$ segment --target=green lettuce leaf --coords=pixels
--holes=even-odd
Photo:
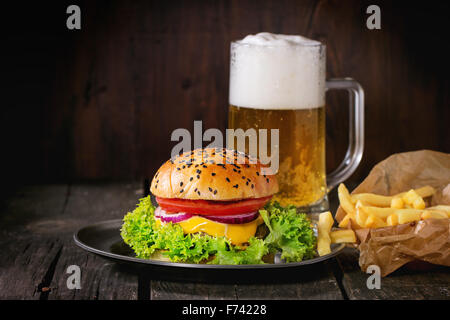
[[[142,199],[135,210],[126,214],[123,220],[124,222],[121,229],[121,235],[123,239],[134,251],[138,258],[149,259],[156,250],[163,250],[163,254],[174,262],[186,262],[195,263],[206,262],[213,256],[215,258],[207,263],[222,264],[256,264],[263,263],[262,257],[268,253],[268,249],[265,245],[263,240],[252,237],[249,241],[249,245],[244,249],[237,246],[233,246],[229,240],[224,237],[214,237],[204,234],[185,234],[180,226],[172,223],[162,224],[158,223],[154,216],[154,209],[149,196]]]
[[[270,252],[262,239],[258,239],[254,237],[249,239],[249,245],[243,250],[236,247],[231,247],[230,250],[221,250],[217,251],[214,259],[208,263],[215,264],[229,264],[233,265],[238,264],[261,264],[265,263],[262,260],[263,256]]]
[[[281,251],[281,258],[286,260],[286,262],[294,262],[315,257],[316,238],[311,223],[306,214],[298,214],[296,210],[295,206],[282,207],[276,202],[267,204],[264,210],[259,211],[265,223],[270,231],[269,235],[264,239],[265,244],[268,246],[271,252]]]
[[[125,243],[133,249],[138,258],[149,259],[157,252],[175,262],[223,264],[262,264],[264,256],[271,252],[281,251],[283,259],[289,262],[300,261],[314,257],[316,241],[310,221],[305,214],[298,214],[294,206],[283,208],[277,203],[268,204],[260,213],[270,232],[264,240],[254,237],[250,238],[248,246],[244,247],[234,246],[226,237],[214,237],[204,234],[185,234],[179,225],[170,223],[162,224],[157,221],[154,216],[155,207],[151,203],[150,196],[141,199],[135,210],[126,214],[123,220],[124,222],[121,229],[121,235]]]

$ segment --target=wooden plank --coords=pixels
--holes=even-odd
[[[65,243],[52,280],[49,289],[48,300],[66,300],[109,299],[136,300],[138,291],[138,279],[137,274],[121,272],[120,268],[116,263],[108,261],[93,254],[85,252],[70,242]],[[67,279],[71,275],[67,273],[67,268],[72,265],[79,266],[81,273],[81,289],[69,289],[67,286]]]
[[[39,177],[112,178],[134,177],[138,174],[151,176],[163,161],[167,160],[172,144],[167,140],[175,127],[192,129],[193,119],[204,119],[204,127],[225,129],[227,121],[229,58],[229,42],[264,29],[279,33],[304,35],[327,43],[327,77],[353,77],[361,83],[366,93],[366,147],[361,166],[354,176],[360,179],[365,176],[373,165],[395,152],[428,148],[450,152],[447,121],[450,117],[447,70],[449,63],[444,50],[429,50],[424,46],[417,47],[416,34],[426,35],[431,43],[437,43],[447,36],[445,23],[449,5],[444,1],[411,3],[407,7],[395,5],[393,1],[382,1],[382,30],[370,30],[365,27],[367,1],[307,1],[283,0],[279,1],[195,1],[184,2],[156,1],[111,2],[106,10],[101,2],[86,1],[83,10],[90,13],[83,18],[83,27],[96,32],[73,34],[59,33],[52,38],[30,37],[13,37],[10,54],[12,62],[25,60],[16,51],[27,53],[27,60],[39,69],[37,81],[27,87],[33,94],[24,95],[22,81],[30,81],[29,65],[14,63],[7,65],[7,74],[18,81],[11,81],[12,88],[6,93],[12,103],[5,103],[7,117],[2,118],[3,146],[15,157],[3,157],[4,168],[22,168],[5,173],[16,179],[18,172],[24,177],[31,175]],[[331,92],[327,94],[327,156],[329,170],[337,166],[344,156],[348,141],[346,126],[347,120],[346,99],[336,100]],[[39,7],[46,21],[58,16],[53,5],[47,10]],[[28,19],[17,18],[25,25]],[[17,127],[28,129],[17,133]],[[24,10],[15,10],[22,16]],[[30,116],[24,119],[24,110]]]
[[[42,236],[48,229],[46,223],[40,223],[43,217],[57,216],[63,212],[67,199],[68,185],[49,185],[45,186],[27,186],[20,188],[7,198],[2,200],[0,219],[1,230],[0,237],[0,247],[2,251],[0,258],[0,299],[41,299],[41,288],[46,287],[51,280],[52,268],[57,261],[57,257],[62,247],[62,243],[56,238],[50,239]]]
[[[207,300],[211,299],[218,300],[226,299],[233,300],[237,300],[236,289],[236,285],[232,284],[215,284],[193,283],[185,282],[163,281],[151,281],[151,290],[150,299],[155,300]]]
[[[132,210],[143,192],[139,183],[131,183],[129,184],[113,184],[77,185],[72,187],[66,209],[62,218],[70,219],[72,231],[64,235],[64,245],[50,286],[51,290],[48,294],[48,299],[137,299],[138,293],[138,274],[122,272],[118,265],[78,248],[73,242],[71,238],[73,231],[80,226],[102,220],[121,218],[127,211]],[[81,273],[81,289],[68,289],[66,284],[68,275],[67,268],[71,265],[76,265],[80,267]]]
[[[344,253],[337,258],[340,264],[344,273],[342,276],[342,284],[345,289],[349,299],[415,299],[419,300],[430,299],[450,299],[450,272],[449,268],[441,267],[427,271],[415,271],[402,268],[391,274],[381,279],[381,288],[369,290],[366,284],[367,280],[370,275],[361,271],[358,264],[359,251],[352,249],[346,249]]]
[[[165,281],[152,281],[150,299],[175,299],[179,300],[200,299],[242,299],[249,300],[254,299],[258,300],[273,299],[344,299],[335,277],[330,263],[322,263],[312,266],[306,266],[293,272],[289,270],[279,270],[275,272],[269,271],[254,271],[258,275],[254,275],[245,280],[241,276],[239,280],[228,279],[226,283],[218,284],[219,278],[211,280],[214,283],[200,283]],[[225,278],[228,273],[224,273]]]
[[[56,263],[58,255],[63,245],[57,240],[53,240],[37,238],[29,238],[27,239],[12,239],[2,242],[0,246],[2,253],[0,256],[0,300],[7,299],[27,299],[36,300],[41,298],[42,294],[42,289],[47,287],[52,276],[51,267]]]
[[[144,192],[142,188],[142,184],[138,182],[131,182],[129,183],[107,183],[85,184],[75,185],[70,187],[69,197],[64,212],[59,218],[61,223],[66,222],[60,229],[56,224],[52,233],[58,232],[69,233],[73,233],[77,229],[85,225],[105,220],[116,219],[121,219],[128,211],[133,210]]]
[[[50,185],[42,186],[38,185],[26,186],[20,188],[7,198],[2,200],[0,216],[0,225],[2,226],[0,236],[6,238],[11,237],[13,232],[14,236],[24,237],[28,237],[30,233],[34,234],[45,233],[49,229],[44,219],[60,215],[64,210],[67,201],[69,186],[64,184],[60,185]]]
[[[297,274],[289,274],[289,276],[285,276],[281,279],[281,283],[277,283],[275,279],[271,280],[276,282],[272,284],[260,284],[238,285],[236,290],[238,299],[265,300],[271,299],[302,300],[316,299],[331,300],[343,299],[343,296],[335,277],[332,268],[332,263],[325,262],[309,266],[299,269]]]

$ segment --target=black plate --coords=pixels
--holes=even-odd
[[[264,271],[275,270],[286,270],[286,268],[293,269],[304,268],[309,265],[315,264],[329,259],[337,255],[345,248],[345,244],[332,244],[332,252],[327,255],[299,262],[287,263],[281,262],[270,264],[244,265],[223,265],[178,263],[165,261],[136,258],[130,247],[124,243],[120,235],[120,228],[123,223],[121,219],[115,219],[101,222],[88,226],[82,228],[74,234],[74,241],[80,247],[88,251],[117,262],[130,264],[140,268],[150,268],[154,271],[157,270],[159,275],[166,274],[172,278],[178,276],[185,280],[187,275],[194,279],[199,278],[204,279],[208,275],[212,275],[217,278],[223,276],[223,272],[245,275],[254,275],[259,274]],[[254,271],[260,271],[255,274]]]

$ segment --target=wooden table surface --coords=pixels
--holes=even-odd
[[[381,280],[381,289],[369,290],[366,285],[368,276],[358,268],[358,252],[349,248],[337,257],[304,270],[290,281],[281,283],[260,281],[253,283],[219,283],[187,282],[161,280],[148,272],[142,271],[137,272],[83,250],[75,245],[72,238],[74,231],[85,225],[103,220],[122,218],[125,212],[132,210],[144,192],[143,183],[134,183],[57,185],[30,186],[19,188],[1,202],[0,213],[0,299],[31,299],[35,300],[74,299],[129,299],[133,300],[160,299],[310,299],[450,299],[450,268],[439,267],[431,271],[415,271],[401,269]],[[81,290],[67,289],[67,267],[71,265],[78,265],[81,269]],[[332,209],[336,207],[336,193],[331,193],[330,200]]]

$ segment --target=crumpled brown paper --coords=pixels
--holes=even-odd
[[[359,229],[355,231],[360,242],[359,247],[360,255],[359,264],[364,272],[369,265],[379,265],[382,277],[388,275],[408,262],[417,261],[423,261],[439,265],[450,266],[450,219],[429,219],[422,221],[390,227],[375,229]],[[366,178],[351,194],[368,192],[383,195],[393,195],[410,189],[429,185],[437,189],[436,194],[429,200],[431,205],[450,204],[450,154],[427,150],[418,151],[395,154],[389,157],[375,166]],[[340,206],[335,217],[337,221],[341,221],[346,214]]]

